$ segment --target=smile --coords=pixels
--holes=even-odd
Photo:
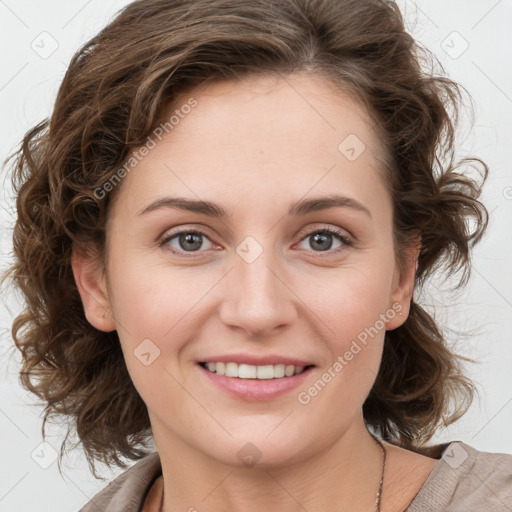
[[[263,380],[290,377],[302,373],[309,366],[300,366],[280,364],[274,365],[265,365],[259,366],[247,364],[239,364],[235,362],[203,362],[199,364],[209,371],[223,376],[242,379],[259,379]]]

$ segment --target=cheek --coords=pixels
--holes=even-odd
[[[139,257],[135,255],[119,259],[119,265],[112,265],[111,278],[112,287],[114,291],[112,303],[116,319],[125,329],[133,340],[142,337],[151,337],[160,340],[170,333],[181,319],[186,320],[187,312],[192,312],[194,305],[207,290],[205,281],[194,276],[189,270],[181,268],[172,269],[168,266],[153,262],[150,258]]]
[[[316,324],[326,326],[326,336],[324,340],[328,345],[329,358],[319,376],[322,381],[314,389],[306,390],[305,403],[314,398],[319,411],[328,409],[330,400],[342,400],[345,405],[360,406],[370,390],[378,371],[381,357],[386,327],[386,320],[391,320],[397,313],[388,310],[390,285],[391,280],[385,259],[381,259],[380,263],[343,269],[336,273],[332,272],[324,279],[316,279],[314,287],[310,288],[305,302],[313,309],[321,321]],[[321,398],[317,401],[316,394],[322,394]],[[324,386],[330,390],[324,392]]]
[[[160,268],[140,268],[126,261],[119,265],[112,277],[112,285],[115,291],[113,308],[125,362],[133,384],[150,410],[160,410],[164,402],[167,411],[179,411],[183,406],[183,393],[179,383],[183,380],[178,367],[180,353],[187,342],[193,338],[197,323],[191,322],[193,315],[192,303],[198,299],[190,288],[174,280],[170,281],[163,279]],[[173,397],[172,401],[168,400],[169,395]]]
[[[374,326],[379,319],[381,314],[385,314],[389,301],[391,286],[390,271],[383,265],[376,264],[372,265],[362,266],[341,269],[337,272],[333,271],[323,276],[316,275],[314,286],[303,286],[305,301],[329,329],[330,334],[336,336],[336,342],[338,350],[343,350],[347,342],[356,337],[367,328]],[[382,328],[382,321],[378,321],[377,327]],[[312,277],[308,277],[309,283]]]
[[[124,251],[124,258],[111,257],[112,264],[109,272],[111,287],[114,292],[112,299],[112,306],[126,363],[134,384],[146,403],[151,403],[151,399],[162,386],[170,393],[180,397],[180,388],[178,383],[184,375],[182,365],[187,366],[189,360],[188,347],[194,345],[193,340],[198,337],[201,326],[204,322],[205,307],[209,306],[208,295],[219,280],[218,272],[199,267],[172,267],[166,264],[152,262],[150,258],[142,257],[135,252]]]
[[[329,358],[318,371],[316,378],[309,386],[299,390],[297,398],[301,412],[306,416],[321,417],[324,424],[330,425],[334,436],[340,429],[344,429],[361,408],[376,378],[381,358],[386,325],[385,318],[391,318],[387,308],[389,278],[385,275],[375,271],[364,273],[354,271],[339,277],[335,286],[331,280],[324,283],[318,282],[318,291],[314,293],[316,302],[313,307],[329,330],[323,342],[328,344]]]

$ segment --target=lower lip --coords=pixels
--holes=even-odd
[[[229,377],[211,372],[200,365],[198,366],[202,373],[213,383],[225,392],[239,399],[250,401],[263,401],[275,399],[287,393],[301,385],[308,377],[314,367],[309,367],[301,373],[293,376],[274,379],[244,379],[233,377]]]

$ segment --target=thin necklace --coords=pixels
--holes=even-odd
[[[383,453],[383,457],[381,477],[378,489],[374,506],[374,512],[381,512],[381,505],[382,491],[384,478],[386,458],[387,452],[385,447],[379,439],[373,436],[372,437],[381,448]],[[163,506],[164,490],[162,485],[161,502],[160,500],[159,512],[163,512]]]
[[[384,477],[386,458],[387,451],[385,447],[379,439],[373,436],[373,438],[381,448],[383,452],[383,457],[381,477],[377,494],[374,506],[374,512],[380,512],[381,508],[381,504],[382,492]]]

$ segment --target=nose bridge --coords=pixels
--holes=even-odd
[[[292,299],[293,295],[283,281],[277,260],[270,248],[259,249],[253,240],[246,240],[237,247],[237,254],[234,260],[234,267],[230,273],[229,290],[223,300],[222,318],[225,324],[240,327],[252,334],[262,333],[291,322],[295,316],[295,307]]]

